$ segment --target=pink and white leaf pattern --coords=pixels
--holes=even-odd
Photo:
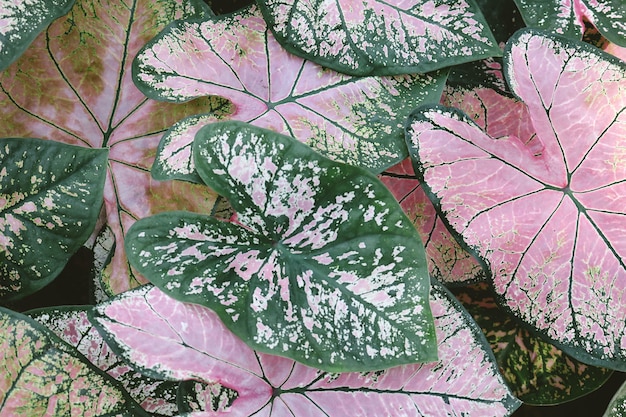
[[[625,246],[621,231],[625,219],[625,198],[624,139],[626,135],[626,64],[590,45],[534,30],[524,30],[516,33],[505,49],[505,73],[512,90],[528,107],[528,113],[536,132],[536,138],[529,141],[515,131],[494,140],[461,111],[439,106],[424,106],[413,114],[407,125],[407,139],[419,176],[424,180],[434,204],[466,246],[480,257],[488,270],[500,304],[579,360],[616,369],[626,369],[626,312],[622,298],[626,287]]]
[[[224,222],[205,215],[185,212],[163,213],[139,220],[128,232],[126,242],[127,254],[132,266],[165,292],[180,300],[198,303],[214,309],[230,329],[256,349],[289,357],[307,364],[331,371],[365,371],[407,363],[436,360],[436,344],[428,299],[429,279],[423,247],[418,234],[389,191],[369,171],[329,160],[295,139],[241,122],[229,121],[207,125],[198,132],[194,146],[196,168],[204,183],[227,198],[237,213],[237,222]]]
[[[238,396],[224,413],[195,412],[192,417],[225,416],[356,416],[389,416],[400,417],[434,415],[508,416],[521,404],[511,394],[499,373],[492,354],[481,332],[467,313],[442,286],[435,283],[430,297],[435,318],[440,359],[435,363],[403,365],[382,371],[332,374],[297,363],[290,359],[256,352],[227,330],[214,312],[202,306],[175,301],[156,288],[149,286],[133,290],[97,307],[91,319],[119,353],[139,369],[150,370],[173,380],[190,379],[219,383],[237,391]]]
[[[258,4],[269,26],[281,45],[291,52],[337,71],[357,76],[372,75],[389,75],[411,73],[423,73],[492,56],[500,56],[501,52],[477,4],[472,0],[456,0],[450,1],[416,0],[408,2],[392,2],[376,0],[354,2],[334,0],[320,3],[310,0],[261,0]]]
[[[231,119],[247,122],[295,137],[331,158],[379,172],[406,157],[402,123],[414,108],[422,103],[438,101],[444,86],[446,73],[442,71],[420,75],[404,75],[392,77],[353,77],[335,72],[293,55],[280,46],[267,27],[255,5],[228,16],[204,20],[183,20],[169,26],[139,52],[133,64],[135,82],[144,94],[153,99],[180,102],[203,96],[221,96],[232,102]],[[165,156],[159,155],[155,163],[168,165],[163,171],[189,173],[187,166],[193,162],[169,159],[167,155],[190,153],[179,149],[192,146],[193,135],[177,135],[164,149]]]

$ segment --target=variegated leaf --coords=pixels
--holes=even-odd
[[[626,384],[625,382],[615,394],[611,400],[609,404],[607,409],[603,415],[603,417],[623,417],[626,413]]]

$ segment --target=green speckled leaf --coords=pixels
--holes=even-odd
[[[611,400],[606,411],[603,415],[603,417],[623,417],[626,413],[626,383],[624,383],[616,393]]]

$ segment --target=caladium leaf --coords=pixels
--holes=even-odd
[[[622,230],[624,219],[624,188],[623,139],[626,135],[626,64],[588,44],[525,29],[514,36],[504,52],[505,73],[512,90],[528,107],[529,116],[536,131],[536,139],[526,143],[515,134],[493,139],[460,111],[437,106],[423,106],[408,121],[407,138],[419,175],[426,183],[429,194],[451,228],[462,238],[463,243],[481,258],[491,277],[500,304],[580,361],[618,369],[626,369],[625,313],[622,308],[621,295],[626,285],[626,272],[623,259],[626,254]]]
[[[153,417],[162,416],[173,416],[177,414],[178,410],[176,395],[179,383],[169,381],[156,380],[135,372],[111,350],[87,317],[87,311],[92,307],[57,307],[28,311],[27,314],[53,332],[66,343],[73,347],[94,365],[121,383],[125,390],[145,410],[151,413]]]
[[[213,311],[202,306],[175,301],[154,287],[147,286],[127,292],[97,307],[91,319],[116,350],[135,366],[174,379],[195,379],[201,381],[216,381],[237,391],[237,397],[224,413],[193,413],[193,417],[234,415],[239,416],[263,415],[268,416],[300,415],[333,416],[360,415],[440,415],[505,416],[513,412],[520,404],[510,393],[498,371],[492,354],[480,330],[466,312],[443,287],[434,282],[430,297],[437,329],[439,361],[427,364],[411,364],[374,372],[332,374],[300,364],[286,358],[253,351],[227,329]]]
[[[138,0],[130,7],[123,2],[78,0],[68,15],[56,20],[37,38],[23,55],[0,75],[0,137],[38,137],[91,148],[108,148],[110,152],[105,190],[106,221],[116,240],[115,252],[103,276],[108,293],[121,292],[146,280],[132,275],[123,252],[123,240],[125,232],[135,219],[163,210],[170,210],[183,205],[190,210],[211,205],[215,195],[207,189],[189,184],[176,185],[152,181],[149,171],[160,137],[175,121],[192,114],[230,109],[227,102],[215,98],[198,100],[182,105],[166,104],[149,100],[134,86],[131,75],[131,59],[141,46],[173,19],[210,14],[210,10],[202,0]]]
[[[527,26],[546,30],[576,39],[580,39],[585,30],[585,20],[591,23],[610,41],[622,46],[626,46],[626,3],[622,0],[515,0],[518,7]]]
[[[273,33],[284,48],[295,54],[337,71],[357,76],[372,75],[389,75],[411,73],[423,73],[457,64],[493,56],[500,56],[501,52],[477,4],[472,0],[435,1],[421,0],[403,3],[374,0],[358,2],[331,1],[322,3],[309,0],[260,0],[258,4]]]
[[[102,204],[108,150],[88,149],[37,139],[22,139],[6,138],[0,140],[0,300],[13,300],[35,292],[56,278],[72,255],[87,239],[94,229]]]
[[[0,4],[0,71],[5,69],[23,53],[42,30],[54,20],[66,14],[74,4],[74,0],[3,0]]]
[[[537,405],[553,405],[573,400],[583,396],[601,387],[614,372],[609,369],[590,366],[582,363],[571,357],[553,345],[531,335],[527,329],[521,327],[510,315],[499,309],[486,283],[482,283],[452,290],[456,296],[468,310],[483,330],[494,352],[501,371],[516,397],[526,404]]]
[[[8,416],[23,416],[44,415],[53,417],[112,416],[149,416],[128,395],[117,381],[94,366],[78,352],[40,324],[28,317],[0,307],[0,367],[4,370],[0,384],[0,414]]]
[[[126,241],[127,255],[132,265],[152,282],[177,299],[201,304],[214,309],[231,330],[256,349],[286,356],[310,365],[332,371],[379,369],[400,364],[436,360],[436,344],[428,300],[429,280],[423,248],[418,234],[388,190],[369,171],[329,160],[295,139],[241,122],[230,121],[206,125],[196,136],[193,149],[197,170],[204,182],[229,200],[237,214],[237,224],[221,221],[205,215],[185,212],[163,213],[139,220],[128,232]]]
[[[608,405],[607,409],[603,415],[603,417],[619,417],[623,416],[626,412],[626,384],[625,382],[615,394]]]
[[[233,102],[232,118],[293,136],[331,158],[379,172],[406,157],[402,122],[418,104],[438,101],[445,82],[446,72],[418,75],[407,75],[392,77],[352,77],[338,73],[292,55],[281,47],[269,31],[255,6],[228,16],[201,21],[195,20],[179,21],[169,26],[143,48],[134,61],[134,79],[140,90],[153,99],[179,102],[206,95],[219,95]],[[190,152],[177,150],[191,145],[194,135],[182,135],[165,149],[165,155],[181,155]],[[180,168],[181,159],[177,157],[169,161],[167,157],[159,156],[156,162],[171,165],[162,170],[172,173]]]

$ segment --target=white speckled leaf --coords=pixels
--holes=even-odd
[[[603,415],[603,417],[623,417],[626,413],[626,383],[624,383],[615,394],[611,400],[609,404],[607,409]]]
[[[491,56],[500,56],[501,52],[480,10],[474,0],[415,0],[408,2],[393,2],[377,0],[354,1],[338,0],[321,2],[312,0],[260,0],[259,5],[269,26],[280,43],[291,52],[337,71],[357,76],[372,75],[389,75],[409,73],[422,73]]]
[[[166,213],[139,220],[128,233],[126,242],[127,254],[132,265],[152,282],[177,299],[202,304],[215,310],[230,329],[256,349],[286,356],[320,368],[334,371],[378,369],[404,363],[436,360],[436,345],[428,301],[429,279],[423,247],[418,234],[391,194],[374,175],[363,169],[331,161],[294,139],[240,122],[229,121],[207,125],[197,134],[194,149],[196,168],[205,183],[229,200],[238,215],[238,223],[223,222],[211,217],[183,212]]]
[[[204,20],[182,20],[167,27],[138,53],[133,65],[134,81],[144,94],[153,99],[180,102],[201,96],[216,95],[226,98],[233,103],[232,119],[244,121],[295,137],[331,158],[376,171],[380,171],[407,157],[406,147],[403,141],[403,121],[418,104],[438,102],[446,77],[445,71],[421,75],[406,75],[391,77],[350,77],[322,67],[291,54],[281,47],[268,29],[257,8],[253,6],[229,16]],[[156,163],[171,164],[164,171],[175,172],[186,167],[174,164],[179,160],[168,160],[168,155],[181,153],[178,149],[189,146],[193,139],[193,135],[185,135],[177,139],[164,150],[166,156],[158,156]]]
[[[103,191],[108,151],[103,149],[90,149],[37,139],[24,139],[6,138],[0,140],[0,299],[9,300],[20,298],[36,291],[52,281],[61,271],[71,256],[86,240],[94,229],[103,201]]]
[[[228,330],[212,310],[197,305],[182,303],[169,297],[156,288],[148,286],[125,293],[97,307],[91,319],[116,351],[136,367],[158,373],[174,380],[193,379],[203,382],[218,382],[238,392],[237,397],[223,413],[213,414],[199,411],[194,417],[259,416],[273,417],[296,416],[394,416],[459,416],[486,417],[510,415],[520,404],[512,395],[500,375],[492,353],[481,331],[468,314],[440,284],[434,283],[430,295],[438,341],[439,361],[426,364],[407,364],[382,371],[351,373],[329,373],[297,363],[290,359],[253,351]]]

